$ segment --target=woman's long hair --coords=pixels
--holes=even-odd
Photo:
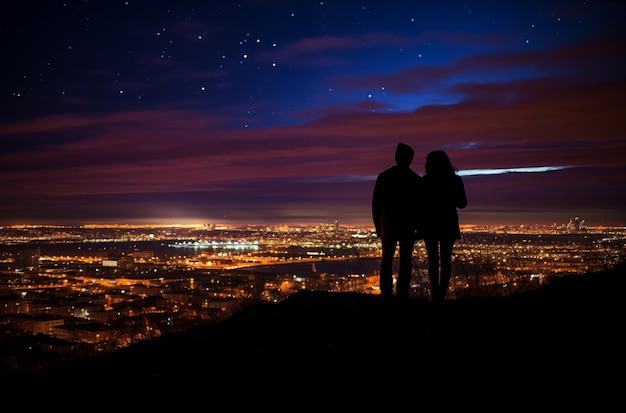
[[[437,150],[431,152],[427,154],[426,159],[425,168],[426,174],[444,175],[453,174],[458,170],[451,162],[446,152],[442,150]]]

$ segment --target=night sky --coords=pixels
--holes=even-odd
[[[181,224],[307,224],[330,223],[371,225],[371,197],[376,174],[392,165],[397,142],[409,143],[416,152],[413,168],[422,175],[427,152],[443,148],[464,178],[469,204],[459,215],[463,224],[564,224],[577,215],[589,225],[626,225],[626,8],[623,1],[294,1],[290,0],[132,1],[59,1],[11,2],[2,12],[0,107],[0,224],[164,223]]]

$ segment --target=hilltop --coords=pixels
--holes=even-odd
[[[622,398],[624,360],[624,293],[626,265],[621,265],[612,270],[600,273],[563,277],[537,290],[504,297],[464,298],[437,306],[422,299],[388,305],[380,301],[380,296],[357,293],[334,293],[303,290],[277,304],[256,304],[224,321],[182,333],[171,334],[99,357],[77,360],[35,374],[13,377],[3,385],[10,397],[28,396],[27,405],[49,405],[53,399],[65,406],[79,403],[109,403],[146,408],[183,407],[221,408],[274,407],[279,409],[362,408],[425,407],[440,403],[443,409],[457,406],[482,408],[523,407],[563,408],[567,406],[600,408]]]

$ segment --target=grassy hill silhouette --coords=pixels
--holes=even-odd
[[[478,408],[484,410],[592,408],[595,412],[623,402],[624,375],[624,293],[626,265],[622,264],[607,272],[563,277],[537,290],[504,297],[461,298],[438,306],[418,298],[404,304],[384,305],[379,296],[359,293],[333,293],[304,290],[277,304],[256,304],[215,325],[160,337],[101,357],[75,360],[38,373],[7,378],[2,386],[7,397],[22,402],[24,406],[90,406],[162,409],[199,408],[210,411],[255,409],[316,411],[322,409],[381,410],[448,410],[452,408]]]

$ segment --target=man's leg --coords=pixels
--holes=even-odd
[[[414,246],[414,238],[409,238],[400,240],[399,244],[399,268],[396,289],[397,294],[399,297],[408,298],[409,294],[411,277],[412,275],[412,257]]]
[[[382,245],[382,256],[380,268],[380,279],[379,283],[381,295],[385,298],[390,298],[393,294],[393,278],[392,271],[393,261],[396,249],[397,241],[395,238],[385,237],[381,237]]]

